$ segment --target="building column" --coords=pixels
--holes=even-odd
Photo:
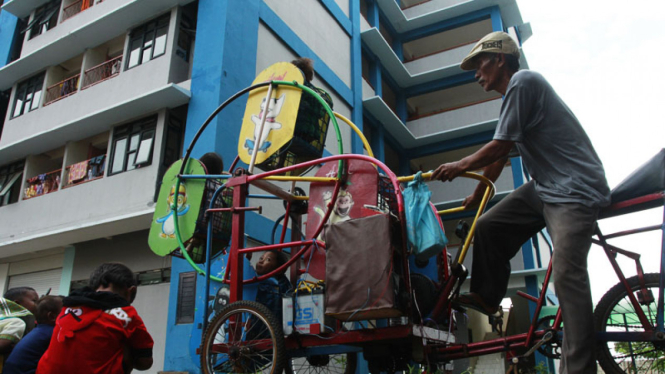
[[[59,295],[68,295],[70,291],[75,255],[75,247],[72,245],[65,247],[61,277],[61,280],[59,288]]]

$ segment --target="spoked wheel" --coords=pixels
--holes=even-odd
[[[636,374],[644,373],[645,374],[665,372],[665,345],[662,341],[658,343],[646,342],[620,342],[598,341],[598,361],[606,374],[621,374],[625,373]],[[626,289],[620,282],[607,292],[600,301],[594,313],[597,332],[645,332],[644,326],[640,322],[634,307],[630,301]],[[651,274],[644,275],[645,285],[649,295],[645,297],[641,296],[639,280],[637,276],[627,279],[629,285],[639,302],[641,308],[652,326],[656,325],[656,316],[659,297],[659,274]]]
[[[542,318],[538,321],[537,330],[543,330],[550,331],[554,334],[551,340],[545,343],[538,348],[538,351],[545,356],[550,358],[557,359],[561,359],[562,343],[558,336],[557,331],[553,331],[553,325],[555,320],[555,316],[549,316]]]
[[[313,355],[305,357],[300,357],[292,358],[284,371],[288,374],[312,374],[316,373],[345,374],[351,374],[355,373],[357,364],[357,353],[353,352],[349,353],[324,355]]]
[[[210,323],[207,329],[202,343],[201,358],[201,366],[204,374],[231,373],[251,373],[280,374],[284,367],[285,357],[285,344],[282,330],[272,312],[262,304],[252,301],[238,301],[224,308]]]

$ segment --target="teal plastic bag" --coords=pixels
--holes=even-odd
[[[435,210],[430,202],[431,192],[428,187],[423,181],[422,176],[422,172],[418,172],[415,176],[413,181],[408,183],[407,187],[403,192],[406,219],[407,235],[409,245],[418,259],[424,260],[439,253],[444,249],[448,242]]]

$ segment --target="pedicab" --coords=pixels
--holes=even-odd
[[[210,294],[210,282],[220,283],[213,303],[204,302],[203,332],[199,349],[203,373],[266,373],[324,371],[354,373],[361,352],[371,372],[421,371],[443,371],[450,360],[498,352],[516,352],[513,363],[530,356],[536,349],[555,351],[560,345],[562,330],[560,314],[546,326],[534,316],[528,332],[478,343],[458,344],[454,336],[455,310],[453,303],[469,273],[462,264],[471,244],[476,221],[496,191],[492,182],[475,172],[461,175],[486,184],[486,192],[470,226],[460,230],[463,243],[454,256],[448,255],[446,247],[424,260],[433,263],[435,270],[423,275],[414,264],[417,250],[408,244],[403,190],[416,176],[398,176],[375,157],[362,132],[347,117],[332,111],[328,95],[304,81],[302,73],[290,63],[278,63],[261,72],[252,84],[229,98],[210,115],[196,134],[181,160],[172,165],[164,176],[149,239],[150,248],[159,255],[174,255],[186,259],[206,280],[206,295]],[[204,165],[190,156],[195,144],[212,119],[229,104],[248,95],[238,146],[238,155],[226,174],[208,174]],[[273,237],[281,221],[282,228],[277,243],[245,248],[245,225],[249,212],[262,213],[262,207],[247,204],[261,199],[282,200],[286,212],[273,227]],[[287,271],[295,290],[283,296],[281,321],[275,311],[247,296],[247,288]],[[244,276],[245,264],[256,252],[275,251],[289,253],[288,261],[267,274]],[[349,126],[362,142],[367,155],[344,153],[339,122]],[[662,281],[658,297],[640,300],[659,305],[659,327],[647,317],[640,320],[645,331],[662,331]],[[334,128],[339,153],[322,157],[329,124]],[[619,339],[646,342],[662,353],[662,345],[653,343],[657,335],[626,334]],[[538,312],[544,303],[551,271],[551,263],[540,296],[521,295],[538,304]],[[212,276],[212,262],[222,263],[221,276]],[[461,206],[436,213],[447,214],[465,210]],[[604,247],[610,258],[617,253],[610,247]],[[605,334],[605,345],[613,339]],[[429,179],[431,172],[418,177]],[[240,160],[249,167],[238,166]]]

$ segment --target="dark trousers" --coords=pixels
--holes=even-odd
[[[553,242],[553,282],[562,312],[564,327],[563,355],[560,368],[560,374],[589,374],[596,373],[593,310],[587,267],[587,258],[598,212],[598,208],[591,208],[575,203],[552,204],[542,202],[538,196],[533,181],[520,187],[483,215],[478,221],[474,239],[471,281],[471,291],[479,294],[488,305],[498,306],[505,296],[511,269],[509,260],[516,255],[522,244],[546,226]]]

